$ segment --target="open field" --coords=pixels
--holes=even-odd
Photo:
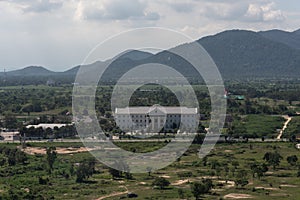
[[[56,146],[59,154],[55,163],[53,172],[49,174],[46,169],[46,155],[37,153],[36,155],[28,154],[28,159],[25,164],[18,164],[14,166],[9,166],[6,164],[0,167],[0,196],[9,199],[28,199],[32,195],[39,199],[118,199],[122,196],[126,196],[127,192],[132,192],[138,195],[138,199],[180,199],[178,191],[183,191],[181,198],[188,199],[194,199],[190,189],[190,184],[203,178],[209,178],[213,180],[214,186],[210,193],[203,196],[203,199],[235,199],[239,198],[258,199],[299,199],[300,193],[298,188],[300,185],[299,177],[297,177],[297,168],[289,165],[286,160],[286,156],[299,155],[299,151],[295,149],[292,143],[274,143],[247,143],[225,144],[217,144],[214,150],[208,155],[206,165],[197,155],[198,145],[192,145],[188,151],[178,161],[167,167],[151,174],[133,174],[132,179],[120,178],[112,179],[107,167],[97,162],[95,166],[96,171],[93,176],[83,183],[76,183],[76,175],[72,174],[70,169],[72,165],[77,169],[78,164],[92,156],[87,152],[76,152],[76,150],[82,150],[82,143],[39,143],[29,144],[30,148],[36,148],[41,149],[47,146]],[[283,158],[280,164],[275,170],[270,166],[268,171],[264,176],[259,179],[257,177],[253,178],[249,165],[255,161],[259,163],[264,163],[263,157],[266,152],[272,152],[276,149]],[[236,173],[242,169],[246,170],[249,183],[243,188],[237,187],[234,181],[236,176],[232,173]],[[154,189],[152,185],[153,180],[159,176],[165,177],[172,184],[163,190]],[[125,146],[129,149],[135,148],[139,151],[146,145],[142,143],[122,143],[121,146]],[[165,144],[157,142],[147,146],[147,151],[153,150],[158,147]],[[17,144],[0,144],[0,147],[18,148]],[[68,149],[74,151],[67,154],[60,154],[64,150]],[[230,169],[226,173],[226,165]],[[5,156],[0,154],[2,159]]]

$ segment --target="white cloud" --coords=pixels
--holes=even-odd
[[[37,0],[28,5],[24,10],[24,11],[31,12],[50,12],[50,11],[58,9],[62,7],[63,6],[63,2],[61,1],[42,0],[41,0]]]
[[[283,21],[285,18],[281,10],[275,8],[275,4],[272,2],[273,3],[268,3],[263,5],[255,4],[250,4],[248,8],[247,12],[245,15],[245,19],[251,21],[262,21],[266,22],[275,21]]]
[[[160,17],[158,13],[154,12],[147,12],[146,10],[147,6],[147,2],[142,0],[105,0],[101,1],[79,1],[76,14],[77,18],[88,20],[158,20]]]
[[[61,0],[1,0],[4,2],[8,2],[13,6],[17,7],[25,12],[35,12],[39,13],[44,12],[48,12],[59,9],[63,6],[63,1]]]
[[[192,12],[194,10],[195,6],[193,3],[189,2],[184,3],[180,2],[176,3],[178,2],[170,2],[169,4],[171,8],[172,8],[176,11],[180,13]]]

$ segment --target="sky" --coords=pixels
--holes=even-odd
[[[0,71],[5,69],[8,71],[22,68],[28,66],[42,66],[55,71],[64,71],[82,63],[84,59],[95,46],[113,35],[136,28],[151,27],[162,27],[178,31],[196,40],[204,36],[215,34],[222,31],[232,29],[244,29],[258,31],[262,30],[279,29],[289,31],[300,29],[300,0],[182,0],[0,0]]]

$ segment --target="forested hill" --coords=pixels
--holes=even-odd
[[[292,32],[288,32],[279,30],[273,30],[261,32],[256,32],[240,30],[230,30],[215,35],[202,38],[197,41],[204,47],[214,60],[218,67],[224,79],[244,79],[259,78],[270,79],[278,78],[282,79],[287,78],[296,78],[300,77],[300,30]],[[134,50],[124,55],[112,64],[108,71],[105,72],[103,81],[113,82],[117,80],[122,74],[136,66],[145,63],[154,62],[168,65],[179,71],[191,80],[195,81],[195,70],[184,60],[166,51],[164,51],[154,55],[152,54]],[[26,68],[5,73],[0,73],[0,85],[33,84],[39,84],[44,83],[48,80],[61,83],[73,83],[79,67],[79,65],[64,72],[56,72],[50,71],[42,67],[31,66]],[[102,67],[103,62],[97,62],[96,67]],[[91,66],[95,67],[95,63]],[[179,46],[174,48],[181,48]]]

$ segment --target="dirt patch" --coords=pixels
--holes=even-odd
[[[216,192],[221,192],[225,190],[223,189],[211,189],[211,191]]]
[[[260,190],[268,190],[277,191],[281,189],[278,188],[273,188],[267,187],[269,188],[263,187],[255,187],[255,189]]]
[[[126,194],[128,193],[128,191],[127,187],[123,186],[120,186],[120,189],[122,187],[126,189],[126,191],[122,192],[115,192],[108,195],[103,196],[95,200],[101,200],[112,197]]]
[[[246,199],[253,198],[253,196],[251,195],[245,194],[231,193],[226,195],[225,194],[224,199]]]
[[[287,197],[290,195],[283,193],[278,193],[276,194],[270,194],[270,196],[283,197]]]
[[[284,185],[280,185],[280,187],[284,187],[295,188],[299,186],[294,185],[282,184]]]
[[[233,151],[231,150],[226,150],[223,152],[227,153],[231,153]]]
[[[226,181],[228,182],[224,181],[218,181],[218,183],[227,184],[223,187],[228,188],[236,187],[235,186],[235,182],[233,181]]]
[[[86,152],[91,150],[93,149],[88,149],[84,147],[76,148],[62,148],[58,147],[57,149],[56,147],[56,152],[59,154],[71,154],[75,153]],[[40,154],[46,154],[46,148],[40,147],[28,147],[22,150],[24,151],[24,152],[31,155]]]
[[[126,191],[124,192],[119,192],[113,193],[109,195],[104,196],[97,199],[98,200],[102,200],[106,198],[117,196],[126,194],[129,192]]]
[[[189,179],[185,179],[187,180],[179,180],[171,184],[171,185],[176,186],[184,184],[189,182]]]
[[[216,176],[203,176],[199,178],[208,179],[218,179],[220,177]]]

